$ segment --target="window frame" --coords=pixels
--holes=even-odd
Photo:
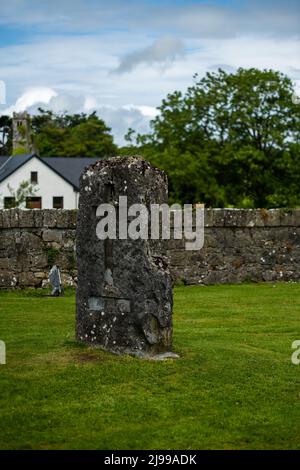
[[[30,178],[31,184],[38,184],[38,172],[36,171],[31,171],[31,175]],[[36,175],[36,181],[33,180],[33,175]]]
[[[11,209],[15,207],[15,203],[16,201],[15,197],[9,196],[3,198],[3,205],[4,209]],[[10,201],[14,203],[10,206],[6,204],[9,199]]]
[[[32,209],[30,210],[37,209],[42,209],[42,197],[40,196],[29,196],[27,197],[26,198],[26,209]],[[32,200],[37,200],[37,202],[40,202],[40,206],[38,207],[29,207],[29,203],[31,202],[35,202]],[[32,201],[29,201],[30,200]]]
[[[64,196],[53,196],[52,201],[52,208],[55,209],[64,209]],[[56,199],[60,199],[62,203],[61,206],[62,207],[56,207],[55,204],[54,200]]]

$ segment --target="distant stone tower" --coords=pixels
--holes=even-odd
[[[13,113],[13,154],[15,155],[17,154],[30,153],[34,150],[33,145],[31,134],[30,122],[30,118],[29,114],[25,111],[20,113]]]

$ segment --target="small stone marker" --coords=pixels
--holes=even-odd
[[[56,297],[60,296],[63,292],[62,282],[61,277],[60,269],[58,265],[54,265],[50,271],[49,274],[49,280],[52,286],[52,289],[51,296]]]
[[[141,158],[129,157],[118,157],[100,161],[87,168],[81,179],[79,212],[77,226],[77,252],[78,274],[77,307],[77,320],[76,329],[77,339],[90,345],[94,345],[119,354],[130,354],[138,356],[160,359],[177,356],[171,352],[172,340],[172,307],[173,303],[172,288],[167,259],[163,252],[163,243],[158,239],[131,239],[127,234],[127,228],[132,218],[126,216],[126,231],[120,222],[123,209],[119,205],[119,196],[127,196],[127,207],[137,203],[145,205],[150,213],[150,205],[167,203],[167,178],[164,172],[153,167]],[[116,216],[116,239],[107,238],[102,241],[97,234],[97,227],[100,221],[99,208],[103,203],[113,205]]]

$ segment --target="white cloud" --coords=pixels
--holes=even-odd
[[[88,112],[93,110],[96,109],[97,105],[97,102],[95,98],[91,96],[86,96],[84,101],[84,105],[83,107],[85,112]]]
[[[31,88],[24,92],[17,100],[14,104],[7,108],[2,111],[1,114],[6,114],[11,115],[14,111],[18,112],[26,110],[35,105],[39,103],[48,104],[53,98],[57,96],[57,93],[53,89],[45,87],[37,87],[35,88]]]
[[[18,112],[26,110],[31,114],[38,114],[38,107],[47,110],[51,110],[56,113],[61,113],[65,112],[72,113],[89,113],[96,111],[99,117],[104,120],[109,127],[111,127],[116,142],[120,145],[125,144],[124,137],[130,127],[134,128],[137,132],[144,133],[149,131],[149,120],[155,117],[158,113],[155,108],[148,106],[128,104],[118,107],[99,104],[95,98],[91,96],[74,96],[67,94],[59,93],[53,89],[37,87],[27,90],[18,98],[16,103],[5,109],[0,113],[12,115],[14,111]]]
[[[145,63],[124,76],[110,73],[117,67],[119,53],[132,48],[136,39],[119,32],[115,43],[112,36],[105,42],[101,36],[91,36],[83,38],[46,38],[38,43],[0,48],[0,78],[6,81],[8,107],[0,106],[1,114],[25,108],[33,110],[42,105],[51,107],[54,111],[83,112],[90,112],[96,109],[112,128],[118,142],[122,142],[123,136],[129,127],[135,128],[141,132],[148,129],[149,120],[155,117],[162,99],[175,90],[185,90],[192,82],[192,76],[197,72],[201,77],[209,70],[215,69],[223,63],[229,72],[241,67],[273,68],[288,74],[296,83],[300,84],[299,65],[300,44],[298,38],[282,38],[277,40],[253,36],[223,39],[185,39],[187,50],[186,56],[175,59],[165,70],[155,65]],[[142,45],[145,38],[139,36],[139,41]]]
[[[277,69],[289,75],[296,83],[300,83],[299,1],[259,1],[243,2],[235,9],[232,2],[223,5],[192,2],[172,2],[168,0],[161,2],[111,0],[107,2],[99,0],[55,0],[42,2],[38,0],[11,0],[1,5],[0,25],[24,29],[31,34],[19,44],[9,45],[4,42],[0,48],[0,80],[6,81],[7,105],[0,104],[0,113],[10,112],[24,108],[35,110],[39,105],[50,106],[55,111],[90,112],[96,109],[112,128],[120,142],[128,127],[136,128],[142,132],[157,112],[156,108],[167,95],[175,90],[185,90],[192,82],[193,75],[197,72],[200,76],[220,66],[230,72],[241,66]],[[122,76],[114,71],[127,72]]]
[[[134,70],[130,75],[130,79],[120,79],[119,75],[110,73],[118,65],[118,56],[134,46],[137,38],[132,38],[122,33],[111,35],[107,36],[105,42],[101,36],[90,36],[82,38],[75,37],[43,38],[37,43],[4,47],[0,48],[0,78],[6,82],[7,88],[7,99],[9,103],[13,102],[29,88],[44,87],[54,89],[61,94],[88,96],[96,100],[97,105],[108,105],[119,107],[129,103],[147,106],[156,106],[164,96],[176,86],[181,85],[179,79],[174,83],[169,83],[167,72],[160,67],[147,64]],[[146,43],[147,39],[141,36],[138,40],[140,44]],[[95,107],[95,101],[92,106],[88,101],[88,108]],[[190,75],[185,83],[189,84]],[[171,69],[176,61],[169,65]]]
[[[112,128],[112,132],[115,138],[115,141],[120,145],[124,145],[124,135],[128,132],[129,127],[134,129],[138,132],[143,134],[149,131],[149,121],[154,116],[145,115],[141,110],[142,106],[125,105],[119,108],[107,107],[101,107],[97,109],[98,115]]]
[[[151,119],[155,118],[159,113],[159,111],[155,108],[150,106],[146,106],[140,105],[141,106],[129,104],[131,105],[124,105],[122,108],[129,111],[135,110],[139,111],[142,115]]]

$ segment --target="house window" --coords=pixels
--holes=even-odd
[[[38,172],[34,171],[35,172],[31,172],[31,184],[37,184],[38,182]]]
[[[15,207],[16,202],[14,197],[4,197],[4,208],[7,209],[11,209],[11,208]]]
[[[42,198],[40,197],[27,197],[26,200],[26,208],[29,209],[41,209],[42,207]]]
[[[62,197],[53,197],[53,208],[56,209],[63,209],[64,207],[64,198]]]

